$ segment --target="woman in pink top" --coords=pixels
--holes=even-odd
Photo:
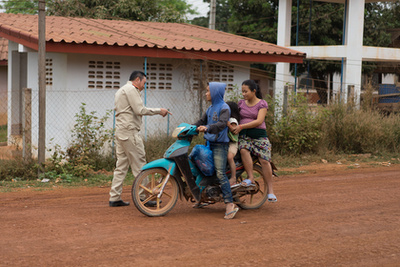
[[[254,186],[253,164],[251,155],[257,156],[262,167],[263,175],[266,179],[268,188],[268,202],[276,202],[277,199],[273,192],[271,159],[271,145],[266,132],[265,118],[267,113],[268,105],[266,101],[262,99],[262,96],[257,84],[252,80],[247,80],[242,83],[242,94],[244,99],[239,100],[238,104],[240,111],[240,125],[236,126],[234,133],[239,135],[239,148],[244,166],[249,178],[242,182],[242,186]]]

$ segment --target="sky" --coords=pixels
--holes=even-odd
[[[188,19],[192,19],[195,17],[203,16],[207,16],[207,14],[209,10],[209,3],[204,3],[203,0],[186,0],[187,3],[192,4],[193,8],[193,9],[197,9],[197,10],[199,14],[194,16],[192,15],[188,16]]]

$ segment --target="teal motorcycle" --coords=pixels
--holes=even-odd
[[[184,123],[182,123],[173,131],[172,136],[177,139],[167,150],[162,158],[151,162],[145,165],[134,181],[132,188],[132,199],[137,209],[142,213],[151,217],[163,216],[173,209],[179,197],[183,200],[194,202],[194,208],[199,208],[219,202],[223,202],[222,193],[216,176],[204,176],[189,156],[189,148],[193,137],[197,135],[196,126]],[[256,159],[253,159],[253,173],[255,180],[255,184],[251,186],[241,186],[240,182],[248,178],[239,156],[236,162],[236,177],[237,183],[231,187],[234,201],[241,209],[256,209],[263,205],[267,199],[267,185],[266,180],[263,176],[261,166]],[[229,179],[230,177],[230,171],[227,165],[227,173]]]

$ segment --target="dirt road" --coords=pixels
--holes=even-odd
[[[224,207],[220,204],[200,210],[193,209],[189,203],[178,201],[176,208],[165,217],[149,218],[138,212],[134,206],[113,208],[108,207],[108,188],[56,188],[50,191],[25,190],[0,194],[0,266],[400,266],[400,164],[389,167],[349,170],[320,170],[310,175],[283,176],[275,179],[275,191],[279,202],[271,204],[267,203],[259,210],[240,210],[234,220],[223,220]],[[130,200],[130,187],[125,187],[123,195],[125,200]]]

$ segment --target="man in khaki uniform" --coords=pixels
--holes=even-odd
[[[161,108],[146,108],[143,104],[140,92],[144,89],[146,81],[146,75],[140,71],[134,71],[130,76],[129,81],[115,93],[116,128],[115,135],[117,161],[110,192],[109,207],[128,206],[129,202],[122,201],[121,196],[124,179],[130,166],[133,174],[136,178],[139,173],[141,168],[146,164],[144,144],[140,132],[142,121],[142,116],[147,115],[154,115],[159,114],[164,117],[168,114],[172,115],[167,109]]]

